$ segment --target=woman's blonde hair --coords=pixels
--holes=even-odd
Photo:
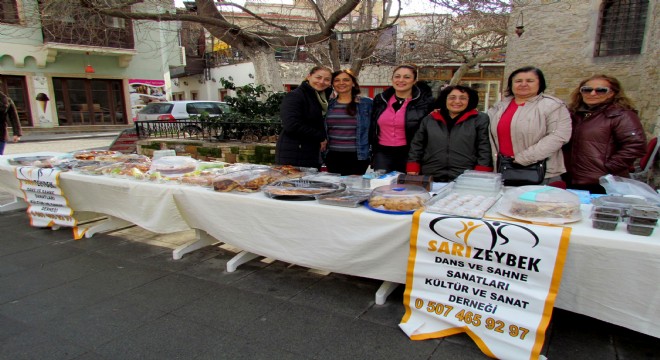
[[[584,104],[580,89],[589,81],[598,79],[607,81],[610,85],[609,88],[615,95],[606,102],[616,104],[623,108],[627,109],[634,110],[634,102],[626,96],[620,83],[616,78],[602,74],[597,74],[581,81],[575,90],[571,94],[568,108],[571,112],[575,112]]]

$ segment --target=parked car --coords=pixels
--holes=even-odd
[[[137,121],[152,121],[157,120],[175,122],[189,120],[191,115],[200,115],[207,112],[212,117],[221,115],[221,114],[230,112],[231,108],[227,103],[218,101],[168,101],[166,102],[152,102],[148,104],[137,113]],[[176,127],[175,131],[182,131],[191,135],[197,135],[201,134],[203,130],[200,126],[188,124],[180,128]],[[143,126],[141,131],[145,134],[151,133],[150,127]]]
[[[212,116],[216,116],[230,111],[230,107],[227,103],[218,101],[170,101],[166,102],[151,102],[138,112],[137,117],[137,121],[164,120],[185,120],[189,119],[191,115],[198,115],[205,112]]]

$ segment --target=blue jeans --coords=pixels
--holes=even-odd
[[[4,151],[6,143],[5,141],[0,141],[0,155],[3,155],[4,153]]]

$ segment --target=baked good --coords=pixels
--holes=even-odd
[[[509,212],[515,216],[525,218],[561,218],[570,219],[580,215],[580,205],[572,202],[536,202],[521,200],[512,201]]]

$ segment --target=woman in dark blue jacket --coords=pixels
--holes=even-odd
[[[357,79],[350,70],[341,70],[333,73],[332,82],[336,97],[331,99],[326,117],[326,126],[328,138],[327,151],[325,159],[325,163],[329,172],[344,175],[363,175],[370,164],[370,154],[369,131],[372,102],[370,98],[359,96],[360,88]]]
[[[278,139],[276,147],[276,164],[316,168],[320,170],[321,162],[320,151],[324,151],[327,143],[324,120],[328,107],[328,99],[331,92],[330,88],[332,71],[323,65],[312,68],[305,80],[300,86],[286,95],[281,106],[281,120],[283,129]]]

